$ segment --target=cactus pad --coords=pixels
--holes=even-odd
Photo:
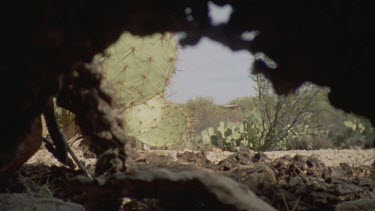
[[[114,85],[117,91],[120,103],[125,109],[145,103],[157,95],[163,96],[166,88],[175,71],[175,67],[177,51],[176,43],[170,33],[162,34],[156,34],[146,37],[142,37],[134,36],[129,33],[124,33],[117,42],[107,49],[103,64],[106,71],[108,80]]]
[[[187,131],[188,125],[188,120],[187,116],[181,108],[177,106],[170,104],[166,103],[163,109],[163,115],[161,121],[153,129],[146,133],[140,134],[135,138],[142,142],[151,146],[160,147],[172,145],[177,143],[182,140],[185,135]]]
[[[157,127],[162,119],[165,105],[165,102],[163,98],[159,96],[157,96],[143,104],[139,105],[128,108],[124,113],[125,124],[125,128],[127,132],[130,136],[138,136],[144,133],[150,132],[152,129]]]

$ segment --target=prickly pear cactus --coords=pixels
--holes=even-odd
[[[202,139],[202,143],[205,145],[211,144],[211,136],[210,136],[208,131],[207,130],[203,130],[201,133]]]
[[[239,123],[235,123],[226,121],[222,121],[216,129],[211,127],[207,129],[202,131],[201,136],[201,140],[203,144],[211,144],[216,146],[222,149],[232,151],[238,146],[247,147],[253,147],[250,139],[249,132],[253,132],[248,129],[248,124],[244,124],[247,122]]]
[[[157,34],[147,37],[142,37],[134,36],[128,33],[124,33],[115,44],[109,47],[106,51],[106,55],[103,60],[104,67],[109,81],[113,84],[116,89],[120,104],[123,112],[125,124],[125,128],[129,135],[150,146],[161,147],[175,144],[182,140],[187,131],[188,125],[188,120],[187,116],[182,109],[167,102],[164,98],[165,91],[175,71],[175,66],[177,54],[177,48],[176,43],[170,33],[163,34]]]
[[[163,117],[165,104],[165,100],[160,96],[156,96],[145,103],[140,105],[131,107],[124,111],[124,118],[126,123],[125,128],[129,136],[138,136],[145,133],[149,132],[153,129],[157,127],[160,123]]]
[[[161,120],[148,132],[140,134],[135,136],[138,140],[148,145],[157,147],[161,147],[176,144],[186,135],[188,126],[188,120],[187,116],[181,108],[175,105],[170,104],[166,103],[162,110],[163,110],[163,114]]]
[[[166,89],[175,71],[177,51],[176,43],[170,33],[162,34],[155,34],[151,36],[145,37],[134,36],[129,33],[124,33],[115,44],[109,47],[106,51],[106,55],[104,59],[104,67],[107,72],[107,76],[109,80],[117,89],[121,105],[126,109],[135,106],[143,104],[157,95],[163,96]]]

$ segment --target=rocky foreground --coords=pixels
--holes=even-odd
[[[362,201],[355,203],[374,203],[365,200],[375,199],[375,169],[374,162],[375,158],[374,150],[326,150],[304,151],[278,151],[274,152],[258,153],[248,150],[242,150],[236,153],[222,152],[216,149],[216,152],[207,152],[203,153],[191,152],[181,152],[177,153],[165,151],[146,152],[151,159],[144,158],[138,166],[143,166],[147,168],[160,165],[157,157],[163,156],[184,164],[193,164],[217,173],[226,175],[247,186],[255,193],[274,207],[280,210],[310,210],[315,209],[334,210],[337,205],[345,201],[351,201],[361,199]]]
[[[132,170],[143,170],[159,168],[165,168],[175,172],[186,170],[196,170],[208,173],[227,176],[246,186],[266,202],[278,210],[316,210],[320,209],[329,210],[375,210],[375,167],[374,163],[375,157],[375,150],[338,150],[332,149],[308,151],[299,150],[293,151],[280,151],[257,153],[246,149],[242,149],[235,153],[222,151],[217,149],[207,152],[163,150],[138,151],[133,153]],[[69,179],[83,173],[76,170],[70,170],[62,167],[45,151],[41,149],[28,163],[14,180],[12,186],[2,192],[10,193],[21,192],[34,196],[51,199],[56,198],[81,204],[85,203],[84,198],[80,192],[75,192],[69,188]],[[177,207],[169,202],[167,207],[163,200],[155,199],[134,200],[124,199],[123,210],[170,210]],[[79,147],[73,146],[74,150],[80,159],[91,172],[96,157]],[[25,199],[30,202],[30,197]]]

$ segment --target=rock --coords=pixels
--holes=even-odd
[[[223,160],[228,158],[231,154],[233,154],[232,152],[224,151],[218,148],[213,148],[212,151],[210,151],[206,152],[206,157],[211,163],[215,163],[216,164]]]
[[[325,204],[327,203],[328,195],[327,193],[323,192],[314,192],[310,193],[310,195],[312,198],[314,204]]]
[[[365,186],[372,187],[374,186],[374,182],[371,178],[365,177],[358,177],[356,180],[359,186]]]
[[[278,182],[278,186],[281,188],[286,188],[288,185],[287,181],[285,180],[287,179],[279,179]]]
[[[326,181],[331,184],[338,184],[347,183],[348,179],[344,178],[330,177],[329,176]]]
[[[228,160],[224,160],[218,164],[221,166],[221,170],[226,171],[228,171],[235,167],[235,164],[234,164]]]
[[[272,163],[273,167],[279,170],[284,170],[288,169],[291,164],[291,161],[283,158],[280,158],[276,160]]]
[[[341,167],[337,166],[329,166],[327,169],[326,174],[326,178],[331,178],[329,177],[336,178],[347,178],[347,176],[345,172]]]
[[[349,183],[343,183],[341,184],[337,184],[336,191],[338,194],[343,195],[355,193],[363,191],[364,190],[360,187],[356,185]]]
[[[297,176],[298,177],[294,177],[290,179],[289,184],[290,187],[294,187],[302,182],[302,178]]]
[[[238,162],[243,165],[247,165],[252,164],[251,155],[251,153],[250,152],[242,151],[240,152],[238,152],[235,157]]]
[[[319,191],[326,192],[328,189],[325,183],[315,180],[311,180],[313,181],[309,181],[311,182],[307,184],[308,188],[314,191],[318,191],[319,193]]]
[[[73,203],[69,202],[65,202],[61,200],[52,198],[38,198],[30,196],[26,194],[0,194],[0,210],[5,211],[52,211],[50,210],[59,211],[85,211],[84,207],[78,204]]]
[[[373,199],[360,199],[358,200],[350,201],[342,203],[337,206],[335,210],[338,211],[370,211],[375,210],[375,200]]]
[[[349,172],[350,173],[351,172],[351,168],[349,164],[344,162],[342,163],[339,164],[339,165],[344,172],[348,173]]]

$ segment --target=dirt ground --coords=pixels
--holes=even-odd
[[[278,210],[334,210],[337,205],[345,201],[360,199],[375,199],[375,149],[364,150],[346,149],[340,150],[332,149],[308,151],[299,150],[293,151],[277,151],[261,153],[257,153],[247,149],[240,149],[236,152],[226,152],[216,149],[207,152],[193,151],[158,150],[134,151],[132,159],[132,168],[140,170],[160,167],[178,171],[188,169],[196,169],[230,177],[247,186],[258,196]],[[81,174],[77,169],[73,170],[61,166],[46,150],[42,149],[30,159],[20,172],[13,186],[1,192],[23,192],[58,198],[84,204],[84,198],[81,193],[74,192],[66,186],[71,178]],[[124,199],[123,210],[149,210],[156,207],[161,206],[160,202],[153,200],[136,200]],[[84,148],[80,147],[78,143],[74,143],[72,147],[76,154],[89,171],[93,171],[93,167],[96,161],[95,157]]]
[[[311,156],[315,156],[322,160],[326,166],[337,166],[341,163],[347,163],[352,166],[367,165],[371,165],[375,160],[375,149],[324,149],[320,150],[301,150],[279,151],[273,151],[265,152],[265,154],[270,160],[274,160],[283,156],[288,155],[292,157],[296,155]],[[219,149],[215,148],[214,149],[206,152],[205,153],[206,158],[213,163],[217,163],[229,157],[234,152],[223,151]],[[185,152],[189,152],[200,153],[199,151],[195,151],[187,150],[183,151],[169,150],[150,150],[149,153],[154,153],[158,155],[165,156],[171,156],[175,160],[177,160],[177,155]],[[148,153],[146,151],[142,153]]]

